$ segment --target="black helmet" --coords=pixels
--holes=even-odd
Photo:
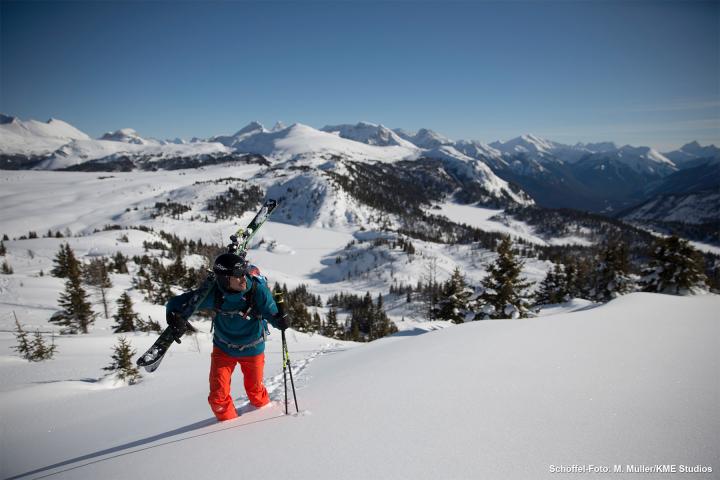
[[[242,257],[238,255],[229,253],[219,255],[215,260],[213,267],[213,272],[218,276],[233,276],[242,277],[247,272],[248,262]]]

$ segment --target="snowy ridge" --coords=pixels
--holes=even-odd
[[[239,152],[260,154],[279,161],[283,161],[312,156],[336,156],[361,161],[395,161],[417,157],[417,149],[398,145],[385,147],[370,145],[347,139],[300,124],[295,124],[282,130],[271,132],[259,132],[244,139],[233,146]]]
[[[526,134],[504,142],[497,141],[490,144],[491,147],[503,153],[512,155],[520,153],[525,154],[534,159],[544,159],[551,155],[559,145],[553,142],[544,139],[532,134]]]
[[[89,136],[64,121],[52,118],[44,123],[33,120],[23,121],[17,118],[0,114],[2,117],[0,123],[0,153],[11,154],[38,154],[49,153],[71,140],[90,140]]]
[[[99,139],[102,140],[113,141],[127,143],[141,145],[157,145],[161,143],[155,140],[147,140],[142,137],[134,130],[130,128],[125,128],[112,132],[107,132]]]
[[[231,153],[232,150],[219,143],[198,142],[186,144],[177,144],[173,143],[163,144],[143,140],[143,144],[132,141],[112,140],[73,140],[59,148],[42,163],[38,169],[56,170],[78,165],[91,160],[103,159],[121,155],[154,157],[157,159],[190,157],[202,155],[225,153]]]
[[[414,133],[410,133],[400,129],[395,129],[394,132],[398,134],[402,138],[410,142],[420,148],[431,149],[439,147],[443,145],[452,145],[453,141],[448,138],[429,129],[423,128]]]
[[[643,222],[650,221],[677,222],[695,224],[714,222],[720,222],[720,191],[715,190],[705,190],[700,192],[659,195],[622,214],[620,218],[626,221],[638,221]]]
[[[720,158],[720,149],[714,145],[701,146],[697,141],[693,141],[682,146],[680,149],[662,154],[679,166],[690,161],[703,158],[718,159]]]
[[[345,191],[338,188],[323,175],[307,173],[284,178],[268,187],[267,197],[280,199],[280,204],[274,215],[276,221],[286,222],[292,225],[345,230],[353,227],[368,226],[374,224],[369,218],[374,214],[378,215],[373,209],[361,205]]]
[[[349,125],[345,124],[339,125],[325,126],[320,130],[330,133],[335,133],[344,138],[372,145],[383,146],[401,146],[412,149],[416,148],[416,145],[402,138],[391,130],[381,125],[377,125],[366,122],[360,122],[355,125]]]
[[[508,183],[500,178],[491,170],[489,166],[480,160],[472,158],[460,152],[451,146],[445,145],[429,150],[425,153],[428,157],[440,159],[450,171],[459,177],[474,180],[479,184],[495,198],[509,197],[514,202],[520,205],[531,205],[535,203],[528,195],[523,192],[518,192],[511,189]]]

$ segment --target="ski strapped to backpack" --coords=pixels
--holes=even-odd
[[[231,242],[228,246],[228,253],[236,254],[244,258],[247,253],[248,245],[259,229],[268,219],[277,206],[277,201],[269,198],[261,207],[247,227],[238,229],[230,238]],[[150,348],[137,359],[137,365],[145,368],[147,372],[152,372],[158,368],[167,351],[173,342],[181,343],[180,337],[185,333],[168,326]],[[199,307],[215,287],[215,274],[211,272],[199,288],[194,293],[183,309],[177,313],[185,322],[185,330],[195,331],[188,321],[197,311]]]

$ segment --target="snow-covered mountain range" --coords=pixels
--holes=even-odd
[[[95,170],[162,169],[173,168],[173,164],[188,167],[246,159],[248,155],[263,156],[258,160],[277,165],[301,164],[316,167],[339,161],[393,163],[431,159],[441,161],[450,174],[473,179],[489,191],[502,192],[501,196],[526,205],[530,198],[545,207],[565,207],[596,211],[618,211],[648,200],[663,181],[677,172],[700,165],[709,160],[720,159],[720,150],[713,145],[703,146],[694,141],[673,152],[661,153],[649,147],[619,146],[611,142],[563,144],[529,134],[487,144],[473,140],[452,140],[427,128],[412,132],[366,122],[326,126],[320,129],[301,124],[286,126],[279,123],[270,130],[257,122],[252,122],[232,135],[220,135],[188,142],[178,139],[165,141],[145,138],[131,128],[125,128],[104,134],[100,139],[94,139],[61,120],[52,119],[44,123],[33,120],[26,121],[3,115],[0,119],[0,166],[7,169]],[[519,186],[525,193],[518,198]]]

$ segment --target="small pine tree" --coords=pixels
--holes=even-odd
[[[30,342],[27,337],[27,332],[24,331],[17,318],[15,318],[16,330],[15,334],[17,345],[12,347],[13,350],[17,351],[20,356],[25,359],[30,359],[31,353],[32,351]]]
[[[330,307],[329,311],[327,315],[322,334],[328,337],[342,339],[344,335],[344,329],[339,325],[337,315],[337,311],[335,307]]]
[[[436,315],[437,319],[451,321],[454,323],[463,323],[468,312],[472,310],[470,303],[470,298],[473,292],[467,285],[459,267],[456,267],[453,272],[450,278],[442,287]]]
[[[591,297],[598,301],[608,301],[620,295],[632,292],[635,288],[634,282],[629,274],[629,262],[627,249],[623,243],[618,241],[608,241],[603,247],[599,256],[599,262],[596,267],[595,274],[594,289],[591,293]]]
[[[5,256],[7,252],[6,248],[4,244],[4,242],[0,241],[0,256]]]
[[[520,279],[523,263],[515,258],[512,248],[512,243],[509,236],[505,236],[497,248],[498,257],[495,263],[488,266],[488,276],[482,281],[483,291],[479,297],[480,311],[475,318],[525,318],[528,314],[530,301],[528,297],[527,290],[531,283]]]
[[[109,275],[107,266],[104,259],[100,258],[97,258],[92,260],[83,270],[84,281],[99,293],[103,304],[105,318],[109,318],[107,295],[107,290],[113,286]]]
[[[123,274],[128,274],[128,269],[127,264],[128,258],[121,253],[122,252],[117,251],[115,255],[113,256],[112,261],[112,268],[116,273]]]
[[[66,243],[60,245],[59,249],[53,261],[55,265],[50,272],[52,276],[63,278],[67,278],[69,271],[73,268],[79,268],[79,263],[70,245]]]
[[[323,328],[322,321],[321,317],[317,311],[315,311],[312,316],[311,327],[311,331],[314,332],[321,332]]]
[[[135,331],[135,323],[138,319],[138,315],[134,311],[132,301],[128,293],[124,292],[117,301],[118,308],[116,313],[113,317],[116,323],[113,332],[116,333],[130,332]]]
[[[673,235],[672,237],[658,239],[651,254],[650,262],[643,270],[640,285],[643,291],[682,295],[688,294],[698,291],[704,291],[707,287],[707,279],[703,272],[703,259],[701,254],[691,246],[688,241]]]
[[[59,299],[59,305],[64,309],[52,317],[50,321],[55,322],[62,326],[67,327],[68,333],[88,333],[88,328],[94,321],[95,315],[88,300],[88,296],[81,284],[81,275],[79,262],[68,262],[67,280],[65,284],[65,290],[61,295]]]
[[[556,304],[567,301],[570,299],[568,284],[568,278],[566,274],[564,266],[560,264],[555,264],[552,270],[547,272],[546,276],[539,286],[535,296],[536,305]]]
[[[32,352],[31,357],[29,360],[34,361],[42,361],[50,359],[53,357],[56,350],[56,346],[54,342],[54,336],[52,337],[52,341],[51,345],[46,345],[39,331],[36,331],[34,337],[31,348],[32,348]]]
[[[138,317],[136,323],[136,330],[143,332],[158,332],[158,333],[162,331],[162,326],[156,321],[151,318],[153,317],[148,316],[148,320],[145,321]]]
[[[51,346],[46,344],[39,330],[36,331],[31,342],[27,334],[23,329],[16,317],[15,319],[16,329],[15,333],[17,345],[12,347],[23,358],[29,361],[44,361],[52,358],[56,351],[56,346],[54,342],[54,336],[53,334]]]
[[[13,274],[14,270],[13,269],[10,265],[7,260],[4,260],[2,266],[1,268],[0,266],[0,273],[10,275],[8,274]]]
[[[133,355],[137,352],[131,348],[129,341],[124,337],[119,337],[117,345],[113,347],[112,363],[103,369],[107,371],[115,372],[118,378],[123,381],[127,381],[131,385],[137,383],[142,377],[138,369],[132,360]]]
[[[384,309],[382,295],[378,294],[376,303],[372,313],[373,321],[372,319],[373,326],[372,331],[373,335],[371,340],[385,337],[386,336],[398,332],[397,328],[393,322],[388,317]]]

